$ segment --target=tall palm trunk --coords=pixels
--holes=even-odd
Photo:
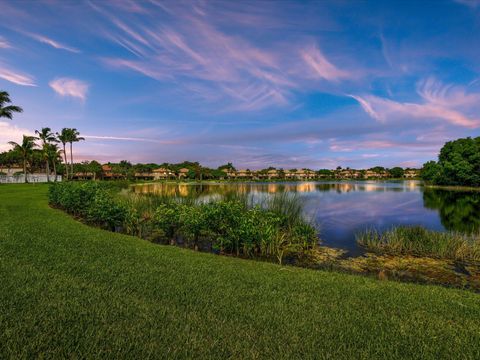
[[[49,160],[47,155],[46,160],[46,168],[47,182],[50,182],[50,175]]]
[[[27,169],[26,171],[27,165],[26,166],[27,162],[27,159],[25,154],[24,156],[23,162],[24,178],[24,182],[27,183],[28,183],[27,176]]]
[[[55,158],[52,162],[54,174],[54,182],[57,182],[57,176],[56,163]]]
[[[73,142],[70,142],[70,149],[71,165],[71,177],[73,180]]]
[[[62,143],[63,145],[64,160],[65,166],[66,178],[68,181],[68,165],[67,160],[66,147],[66,143]]]

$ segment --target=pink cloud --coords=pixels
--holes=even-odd
[[[67,96],[82,99],[80,100],[85,101],[89,87],[88,84],[80,80],[69,78],[63,77],[65,78],[57,78],[49,82],[49,86],[58,94],[63,97]]]
[[[31,75],[26,74],[13,69],[0,63],[0,78],[1,78],[15,84],[25,86],[36,86],[34,79]]]
[[[470,128],[476,128],[480,127],[480,118],[468,114],[475,112],[478,108],[480,101],[480,94],[476,93],[467,93],[465,88],[458,86],[444,85],[431,77],[418,83],[417,91],[424,103],[400,102],[372,95],[365,95],[361,96],[353,95],[348,95],[358,101],[366,113],[376,120],[383,122],[396,119],[409,118],[435,120],[441,120],[459,126]]]
[[[327,59],[323,53],[316,47],[310,47],[301,51],[301,57],[306,63],[313,71],[314,76],[325,79],[331,81],[336,81],[340,79],[346,78],[350,75],[345,71],[341,70],[331,63]]]
[[[205,92],[204,101],[209,101],[213,98],[221,111],[254,111],[269,107],[283,107],[292,105],[293,91],[305,89],[305,82],[313,83],[320,78],[329,82],[336,82],[349,77],[350,73],[335,66],[317,46],[306,46],[294,43],[285,48],[286,44],[273,44],[268,47],[260,47],[237,34],[227,33],[216,27],[210,16],[217,11],[199,4],[199,12],[187,11],[178,4],[162,4],[157,4],[168,14],[169,20],[143,19],[142,22],[134,21],[134,15],[117,11],[115,16],[103,6],[92,4],[92,8],[108,20],[107,25],[102,24],[99,33],[129,51],[134,57],[102,58],[104,63],[115,68],[131,70],[158,81],[175,81],[177,90],[179,87],[190,98],[190,88],[210,88]],[[202,98],[201,93],[195,92],[195,97]]]
[[[56,49],[59,49],[75,53],[80,53],[80,50],[77,49],[60,43],[60,42],[54,40],[45,36],[39,34],[27,33],[26,32],[27,35],[36,40],[40,42],[48,45]]]
[[[0,49],[7,49],[12,47],[10,43],[4,38],[1,35],[0,38]]]

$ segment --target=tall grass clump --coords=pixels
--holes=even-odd
[[[412,227],[397,227],[382,233],[374,229],[367,230],[357,235],[357,241],[359,245],[371,251],[386,253],[395,255],[397,254],[432,257],[446,259],[476,261],[480,261],[480,235],[467,235],[454,232],[441,232],[429,230],[419,226]]]

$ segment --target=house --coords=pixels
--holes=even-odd
[[[17,165],[13,165],[13,166],[5,168],[0,168],[0,173],[4,173],[1,175],[11,176],[23,174],[23,167]]]
[[[190,170],[186,168],[181,168],[178,173],[178,178],[185,178],[187,177]]]
[[[297,179],[298,180],[307,180],[314,179],[315,177],[315,172],[311,170],[307,169],[300,169],[293,173],[293,178]]]
[[[279,177],[279,174],[277,170],[276,169],[272,169],[267,172],[267,178],[270,179],[275,179]]]
[[[373,178],[377,177],[377,173],[371,170],[366,170],[364,174],[364,178],[366,179]]]
[[[221,169],[221,171],[223,171],[226,175],[227,179],[234,179],[236,176],[236,172],[234,170],[230,169]]]
[[[136,179],[149,180],[153,180],[154,178],[154,173],[142,172],[136,172],[134,175],[134,176]]]
[[[92,172],[77,172],[72,175],[72,179],[79,180],[90,180],[95,179],[95,174]]]
[[[111,180],[118,179],[125,179],[126,177],[125,175],[118,173],[114,173],[111,166],[107,164],[103,164],[105,165],[102,165],[102,178],[105,179],[113,179]]]
[[[247,170],[242,169],[237,172],[237,178],[248,179],[246,178],[251,178],[251,171],[247,169]]]
[[[404,173],[404,177],[407,178],[415,178],[420,176],[420,170],[418,169],[406,169]]]
[[[153,171],[153,176],[154,180],[157,180],[168,179],[175,176],[175,174],[170,170],[166,168],[158,168],[154,170]]]
[[[294,173],[290,170],[284,170],[284,173],[285,179],[292,179],[294,177]]]

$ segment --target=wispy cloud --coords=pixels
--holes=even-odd
[[[36,86],[33,76],[27,74],[14,69],[4,64],[0,63],[0,78],[15,84],[25,86]]]
[[[282,43],[261,46],[237,33],[227,32],[214,24],[209,14],[210,8],[199,6],[193,15],[192,10],[166,4],[157,4],[165,13],[161,16],[154,18],[143,15],[142,21],[133,21],[133,14],[125,14],[120,11],[113,12],[97,4],[91,4],[92,8],[108,20],[99,33],[128,51],[130,56],[103,58],[105,64],[114,68],[131,70],[159,81],[170,81],[190,97],[189,88],[206,88],[204,102],[212,100],[211,93],[216,93],[215,104],[229,111],[255,111],[274,106],[280,107],[291,106],[294,92],[303,90],[306,82],[312,83],[317,79],[322,79],[328,82],[337,82],[350,76],[350,72],[341,69],[328,59],[326,54],[310,41],[290,44],[286,50]],[[202,92],[195,95],[201,96]]]
[[[383,122],[390,120],[406,119],[413,118],[415,119],[442,120],[455,125],[470,128],[476,128],[480,127],[480,117],[472,115],[475,111],[479,109],[480,101],[480,93],[467,93],[465,88],[460,86],[445,85],[433,78],[429,78],[419,82],[417,86],[417,92],[423,101],[422,103],[402,102],[397,101],[372,95],[348,95],[358,101],[366,113],[376,120]]]
[[[58,49],[68,51],[74,53],[80,53],[81,51],[73,47],[68,46],[61,43],[57,41],[42,35],[38,34],[30,33],[26,33],[28,36],[40,42],[48,45],[56,49]]]
[[[12,47],[11,45],[4,37],[0,36],[0,49],[7,49]]]
[[[179,144],[183,142],[179,140],[165,140],[149,138],[135,137],[110,136],[98,135],[83,135],[83,137],[87,139],[98,140],[103,140],[122,141],[143,142],[147,142],[161,144]]]
[[[62,96],[72,97],[80,99],[85,102],[89,86],[86,82],[76,79],[63,77],[64,78],[57,78],[49,82],[49,86],[58,94]]]
[[[479,8],[480,8],[480,0],[454,0],[455,2],[469,7],[474,9]]]
[[[340,79],[348,77],[350,75],[345,71],[341,70],[329,61],[327,59],[323,53],[316,46],[312,46],[301,51],[301,56],[306,63],[313,71],[314,76],[325,79],[325,80],[336,81]]]

